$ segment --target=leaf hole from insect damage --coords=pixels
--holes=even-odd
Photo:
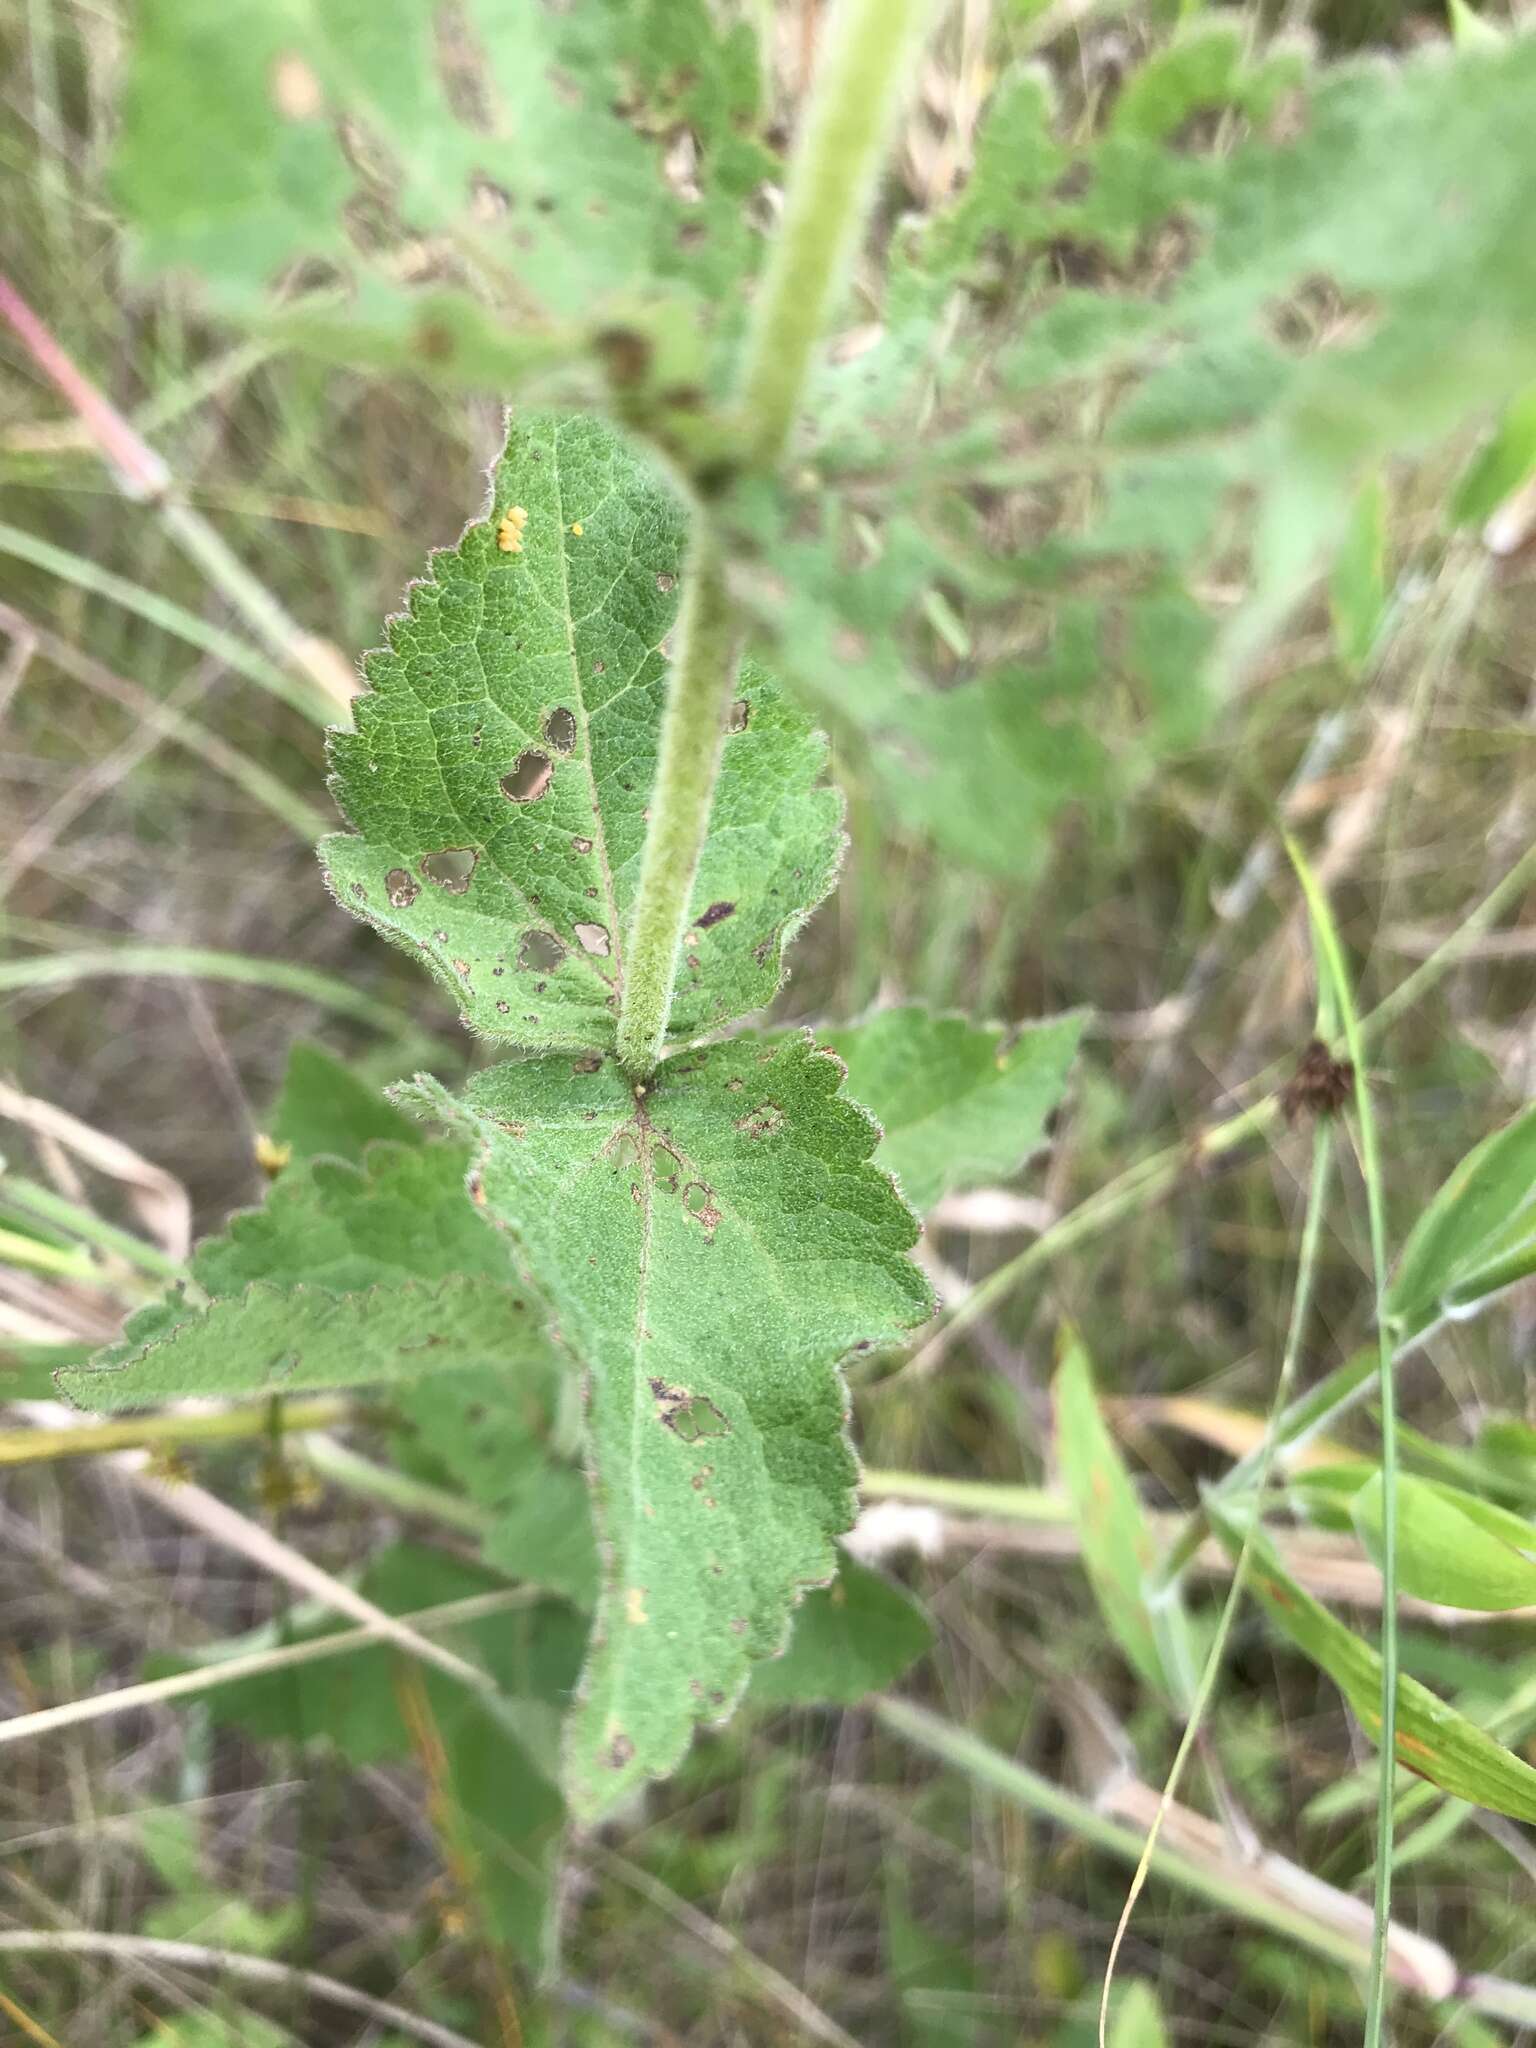
[[[583,950],[590,954],[598,956],[609,956],[611,949],[610,935],[606,927],[595,923],[579,922],[573,926],[575,935]]]
[[[574,747],[577,736],[577,724],[573,713],[565,707],[556,707],[546,717],[543,729],[545,739],[556,752],[567,755]]]
[[[526,971],[547,973],[558,967],[565,957],[565,949],[552,933],[539,929],[531,929],[524,934],[517,958],[517,966]]]
[[[683,1441],[691,1443],[729,1435],[731,1427],[726,1417],[710,1399],[669,1383],[660,1377],[653,1377],[649,1382],[660,1422]]]
[[[268,1383],[288,1381],[301,1364],[301,1355],[295,1351],[277,1356],[269,1365],[266,1377]]]
[[[479,858],[478,851],[467,848],[448,848],[424,857],[420,863],[422,874],[450,894],[462,894],[466,892]]]
[[[389,870],[385,877],[385,886],[387,898],[392,907],[399,909],[409,908],[420,892],[420,885],[406,869],[398,867]]]
[[[504,796],[514,803],[531,803],[544,796],[553,780],[554,764],[549,755],[537,749],[527,749],[519,754],[511,770],[501,777],[499,785]]]
[[[591,853],[594,842],[588,837],[577,835],[572,838],[572,847],[578,854],[585,855]]]
[[[587,1055],[574,1062],[572,1070],[574,1074],[588,1074],[600,1071],[602,1064],[602,1059],[600,1055]]]
[[[728,712],[726,727],[727,733],[738,733],[747,729],[750,721],[751,705],[745,698],[733,701]]]
[[[669,594],[676,586],[676,577],[672,573],[663,571],[657,573],[655,580],[657,590],[664,594]]]

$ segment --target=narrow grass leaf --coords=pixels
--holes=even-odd
[[[1407,1239],[1388,1290],[1386,1308],[1400,1346],[1420,1337],[1447,1318],[1461,1319],[1475,1313],[1493,1295],[1536,1270],[1536,1105],[1531,1106],[1472,1148],[1432,1198]]]
[[[1146,1594],[1147,1577],[1156,1562],[1156,1545],[1119,1453],[1100,1412],[1087,1353],[1076,1336],[1067,1337],[1053,1387],[1057,1459],[1082,1542],[1084,1564],[1106,1625],[1124,1655],[1155,1693],[1169,1690],[1169,1676]]]
[[[1520,1820],[1536,1820],[1536,1770],[1412,1678],[1399,1674],[1396,1685],[1395,1761],[1453,1795]],[[1308,1594],[1286,1570],[1263,1532],[1253,1531],[1248,1587],[1278,1628],[1337,1685],[1370,1736],[1378,1741],[1381,1729],[1382,1661],[1375,1651]],[[1234,1557],[1242,1547],[1246,1526],[1224,1507],[1207,1501],[1213,1526]]]
[[[1447,1485],[1398,1474],[1398,1577],[1404,1593],[1455,1608],[1492,1612],[1536,1604],[1536,1544],[1536,1526]],[[1368,1551],[1380,1561],[1383,1481],[1378,1471],[1369,1478],[1351,1500],[1352,1521]]]

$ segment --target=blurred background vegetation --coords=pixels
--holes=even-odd
[[[1050,1474],[1042,1405],[1058,1323],[1077,1324],[1153,1507],[1188,1508],[1219,1456],[1158,1404],[1185,1394],[1230,1411],[1263,1409],[1283,1340],[1309,1139],[1301,1127],[1205,1171],[1193,1138],[1310,1036],[1315,996],[1304,917],[1271,827],[1282,809],[1326,880],[1366,1007],[1381,1000],[1478,905],[1532,843],[1533,555],[1495,557],[1442,513],[1467,447],[1388,476],[1387,621],[1367,662],[1345,660],[1325,596],[1297,614],[1201,743],[1174,754],[1108,824],[1066,810],[1038,874],[1014,886],[956,870],[892,826],[852,744],[837,752],[854,838],[844,887],[803,938],[781,1014],[841,1018],[899,996],[1008,1021],[1084,1004],[1094,1013],[1056,1144],[1023,1185],[1034,1229],[1157,1148],[1189,1139],[1192,1164],[1173,1192],[1013,1294],[941,1359],[884,1362],[855,1382],[858,1433],[870,1465],[1025,1484]],[[165,1706],[15,1748],[0,1783],[0,1925],[182,1938],[281,1960],[435,2012],[476,2040],[1087,2044],[1126,1869],[1068,1824],[1028,1813],[899,1744],[863,1709],[748,1713],[706,1740],[615,1841],[578,1848],[569,1872],[561,1994],[530,2000],[494,1960],[433,1822],[429,1770]],[[146,1159],[187,1190],[199,1231],[260,1194],[256,1148],[293,1039],[311,1035],[380,1084],[425,1059],[452,1082],[473,1050],[414,967],[333,907],[309,843],[327,819],[321,720],[144,507],[124,501],[87,432],[16,346],[0,343],[1,1074]],[[424,558],[479,509],[499,408],[209,331],[176,288],[127,287],[107,185],[127,23],[106,0],[12,0],[0,10],[0,263],[74,360],[164,456],[187,496],[306,632],[354,660]],[[0,1683],[18,1712],[141,1675],[146,1660],[274,1621],[284,1588],[116,1482],[108,1465],[18,1467],[0,1487]],[[1141,1776],[1159,1783],[1179,1729],[1127,1676],[1071,1558],[999,1538],[891,1559],[938,1626],[920,1695],[1051,1778],[1070,1782],[1107,1711],[1124,1717]],[[1532,1093],[1530,903],[1521,897],[1376,1044],[1394,1242],[1466,1147]],[[1359,1892],[1372,1860],[1369,1796],[1315,1803],[1369,1760],[1330,1686],[1251,1616],[1241,1622],[1205,1745],[1262,1839],[1334,1885]],[[295,1980],[259,1989],[153,1958],[0,1956],[0,2040],[90,2048],[394,2041],[390,2027],[308,1997]],[[1154,1882],[1123,1959],[1181,2042],[1344,2040],[1359,2026],[1356,1980],[1254,1921]],[[936,207],[963,180],[987,78],[1026,30],[1065,91],[1091,110],[1163,31],[1159,12],[1067,10],[1044,38],[1023,7],[963,0],[964,30],[928,62],[887,199],[893,213]],[[1401,1871],[1397,1914],[1476,1969],[1529,1978],[1536,1855],[1518,1827],[1480,1814]],[[1522,1293],[1493,1318],[1448,1330],[1402,1380],[1410,1424],[1447,1440],[1482,1412],[1526,1415],[1536,1301]],[[266,1450],[199,1451],[189,1470],[343,1574],[415,1525],[343,1486],[274,1486]],[[1472,1703],[1536,1678],[1527,1621],[1407,1630],[1406,1668]],[[1370,1334],[1364,1195],[1351,1165],[1327,1223],[1309,1370],[1339,1361]],[[1308,19],[1327,46],[1391,53],[1446,33],[1442,20],[1379,0],[1337,0]],[[778,109],[791,121],[817,24],[810,0],[764,5]],[[929,1248],[951,1287],[975,1282],[1019,1248],[1013,1235],[936,1227]],[[1405,2004],[1402,2037],[1493,2039],[1479,2018]],[[38,1308],[36,1275],[11,1276],[4,1297],[19,1355]],[[122,1182],[91,1174],[90,1201],[107,1220],[132,1220]],[[9,1163],[40,1173],[47,1142],[5,1125]],[[1136,2004],[1125,2039],[1154,2039],[1155,2015]],[[110,1334],[78,1306],[78,1341]]]

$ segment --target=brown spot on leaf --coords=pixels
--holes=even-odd
[[[390,870],[385,877],[385,887],[388,900],[392,907],[399,909],[409,908],[420,892],[420,885],[406,869],[397,867]]]

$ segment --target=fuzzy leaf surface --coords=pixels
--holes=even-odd
[[[667,303],[675,327],[738,326],[742,296],[730,288],[753,266],[759,245],[744,204],[777,164],[763,140],[755,35],[744,22],[722,28],[707,0],[605,0],[558,8],[511,0],[467,0],[447,18],[406,0],[357,5],[231,0],[212,11],[189,10],[176,0],[148,0],[135,14],[115,174],[116,196],[133,225],[136,268],[192,270],[220,306],[252,317],[268,306],[267,288],[299,262],[320,265],[347,289],[322,295],[331,353],[506,390],[551,345],[569,358],[611,305],[627,314],[642,287]],[[435,249],[434,284],[415,292],[398,286],[404,250]],[[689,142],[687,180],[668,176],[668,154],[682,134]]]
[[[371,690],[355,704],[357,731],[332,737],[333,787],[356,832],[324,841],[321,855],[338,900],[390,939],[421,955],[477,1033],[533,1048],[609,1049],[614,1042],[666,687],[664,644],[675,618],[682,568],[684,515],[658,479],[599,421],[528,414],[515,420],[493,478],[492,510],[409,591],[409,610],[389,623],[389,645],[364,663]],[[759,667],[743,668],[673,995],[668,1031],[690,1037],[767,1003],[780,984],[785,943],[831,885],[841,852],[841,798],[821,785],[826,745]]]
[[[411,1100],[481,1135],[475,1194],[487,1216],[514,1234],[553,1305],[562,1339],[589,1371],[587,1445],[604,1566],[591,1654],[568,1738],[567,1787],[575,1811],[590,1818],[681,1759],[697,1723],[726,1717],[756,1661],[781,1649],[799,1593],[834,1576],[834,1538],[853,1521],[855,1472],[838,1361],[855,1346],[892,1342],[929,1311],[929,1288],[907,1256],[918,1232],[910,1211],[871,1160],[878,1132],[863,1110],[839,1097],[842,1063],[803,1037],[764,1041],[747,1035],[667,1062],[639,1095],[611,1062],[548,1057],[500,1065],[473,1079],[461,1107],[434,1083],[418,1082]]]
[[[848,1092],[871,1108],[885,1134],[877,1156],[921,1215],[951,1190],[1014,1174],[1043,1140],[1046,1119],[1061,1098],[1086,1020],[1076,1012],[1027,1026],[1005,1047],[1006,1031],[909,1006],[882,1011],[863,1023],[833,1031],[831,1041],[848,1066]]]
[[[88,1367],[60,1370],[57,1384],[81,1406],[105,1412],[199,1395],[234,1396],[406,1381],[457,1368],[484,1364],[515,1375],[524,1366],[548,1373],[552,1361],[542,1305],[518,1276],[507,1248],[480,1227],[462,1191],[467,1155],[460,1145],[371,1146],[361,1168],[331,1158],[291,1167],[273,1185],[265,1207],[234,1216],[224,1234],[200,1244],[192,1259],[193,1279],[210,1301],[194,1307],[179,1288],[130,1317],[121,1340],[97,1353]]]

